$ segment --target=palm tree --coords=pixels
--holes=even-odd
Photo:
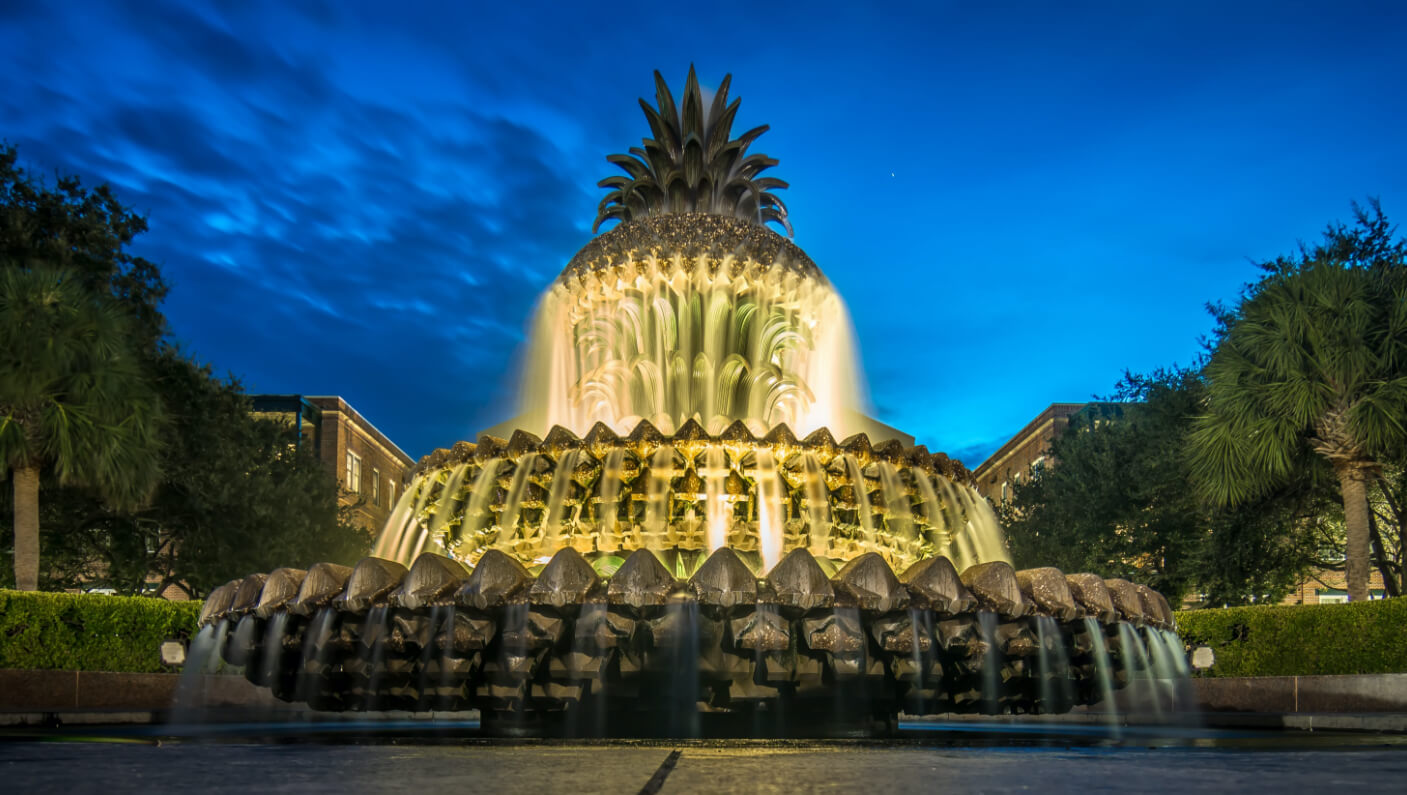
[[[1358,227],[1331,226],[1322,244],[1267,264],[1267,278],[1247,291],[1235,313],[1223,314],[1219,336],[1205,372],[1209,382],[1206,413],[1197,419],[1189,445],[1194,471],[1205,494],[1223,503],[1238,503],[1263,493],[1316,454],[1329,462],[1338,480],[1345,511],[1347,587],[1351,601],[1368,599],[1369,553],[1368,483],[1376,477],[1385,458],[1407,442],[1407,242],[1395,240],[1379,206],[1373,201],[1370,213],[1355,205]]]
[[[134,504],[155,484],[160,405],[143,372],[137,352],[132,348],[133,318],[111,296],[91,290],[69,271],[7,266],[0,275],[0,475],[12,474],[14,494],[14,566],[17,589],[37,590],[39,566],[39,485],[41,472],[51,465],[60,482],[92,486],[106,499],[117,504]]]

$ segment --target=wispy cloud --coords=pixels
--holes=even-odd
[[[236,371],[253,390],[342,393],[413,455],[454,442],[510,415],[514,365],[536,297],[587,238],[606,152],[624,151],[646,132],[633,98],[652,95],[651,68],[678,82],[692,60],[707,84],[732,69],[743,106],[737,129],[772,123],[760,147],[781,159],[800,241],[847,295],[861,340],[878,416],[974,464],[1047,402],[1107,391],[1123,371],[1189,359],[1208,324],[1201,303],[1233,293],[1252,273],[1246,258],[1272,256],[1346,211],[1348,200],[1376,193],[1390,212],[1407,213],[1407,167],[1399,140],[1407,108],[1372,80],[1407,68],[1400,42],[1405,12],[1389,7],[1353,14],[1325,9],[1229,12],[1180,9],[1122,15],[1034,9],[1019,18],[935,7],[901,19],[863,7],[775,9],[776,25],[761,21],[753,8],[701,18],[650,4],[473,4],[83,2],[0,2],[0,132],[41,173],[60,171],[111,183],[152,225],[137,249],[161,264],[174,288],[166,308],[177,337],[218,368]],[[742,19],[766,44],[733,49]]]

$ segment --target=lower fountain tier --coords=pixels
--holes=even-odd
[[[583,439],[558,426],[542,440],[520,429],[508,441],[484,435],[476,445],[465,442],[422,458],[374,553],[407,565],[423,550],[433,550],[472,564],[488,549],[499,549],[527,564],[541,564],[565,545],[605,560],[607,574],[631,548],[705,553],[726,545],[746,556],[754,569],[770,568],[790,549],[807,548],[833,573],[838,563],[875,551],[897,570],[934,554],[946,556],[962,567],[1009,558],[992,509],[971,486],[971,475],[960,463],[921,447],[905,448],[893,440],[874,447],[864,433],[837,443],[825,428],[799,440],[782,424],[758,438],[740,421],[713,435],[692,420],[667,437],[645,420],[623,437],[599,423]]]
[[[1015,572],[1005,563],[982,564],[958,575],[946,558],[927,558],[897,577],[877,554],[864,555],[827,579],[808,552],[797,549],[759,581],[730,549],[718,550],[687,583],[674,580],[650,551],[635,551],[612,579],[604,582],[579,554],[567,547],[535,578],[507,554],[488,553],[472,573],[442,556],[423,555],[409,571],[390,561],[367,557],[352,569],[322,563],[305,572],[283,569],[223,585],[206,600],[198,643],[218,652],[209,659],[243,667],[246,677],[282,698],[326,710],[481,709],[486,715],[602,708],[655,718],[698,710],[831,709],[838,704],[854,716],[964,712],[1009,713],[1056,712],[1107,699],[1113,690],[1160,667],[1178,667],[1182,658],[1165,599],[1146,587],[1046,568]]]

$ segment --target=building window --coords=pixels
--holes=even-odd
[[[1349,600],[1347,591],[1343,589],[1329,588],[1331,589],[1319,589],[1316,592],[1318,604],[1334,604],[1347,603]],[[1372,589],[1369,593],[1370,600],[1377,600],[1385,598],[1385,591],[1378,589]]]
[[[353,493],[361,493],[361,458],[353,452],[348,451],[346,455],[346,461],[345,486],[347,490]]]
[[[396,497],[396,482],[392,479],[388,479],[388,503],[394,508]]]
[[[372,468],[372,501],[375,506],[381,506],[380,473],[379,468]]]

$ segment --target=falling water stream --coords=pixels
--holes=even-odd
[[[385,663],[387,639],[389,632],[389,607],[382,605],[370,607],[366,615],[363,632],[363,640],[370,636],[373,640],[370,646],[362,645],[358,652],[364,665],[363,670],[366,680],[365,710],[371,711],[377,708],[381,681],[385,674]]]
[[[673,600],[665,606],[667,623],[671,628],[669,643],[670,676],[669,697],[669,736],[690,738],[699,736],[700,728],[698,706],[700,681],[699,670],[699,610],[697,600]]]
[[[554,471],[543,528],[541,534],[546,545],[552,549],[560,546],[563,527],[563,520],[568,509],[567,500],[581,453],[580,449],[572,449],[563,454]]]
[[[757,493],[759,551],[766,570],[770,570],[782,557],[784,515],[782,499],[782,485],[772,452],[763,448],[756,451],[756,463],[755,478]]]
[[[832,517],[829,493],[826,486],[824,469],[815,453],[808,451],[803,454],[804,478],[804,494],[809,530],[809,548],[816,554],[824,554],[831,531]]]
[[[1042,615],[1035,617],[1039,647],[1038,660],[1039,694],[1042,712],[1064,712],[1074,703],[1073,688],[1069,672],[1069,654],[1063,634],[1054,618]]]
[[[302,652],[295,693],[298,701],[309,702],[315,697],[320,686],[321,664],[328,651],[328,647],[338,615],[337,611],[331,607],[324,607],[317,613],[303,639]]]
[[[984,655],[981,674],[983,711],[987,714],[998,714],[1000,710],[1000,689],[1002,660],[996,632],[998,621],[996,614],[989,610],[983,610],[978,612],[978,619],[981,638],[984,644]]]
[[[730,525],[731,505],[725,492],[726,479],[729,471],[724,448],[711,444],[704,450],[706,469],[701,473],[705,484],[705,509],[707,546],[710,553],[726,545]]]
[[[1127,685],[1131,696],[1139,700],[1136,706],[1148,709],[1155,722],[1161,723],[1163,719],[1163,708],[1161,695],[1148,656],[1135,628],[1122,621],[1119,625],[1120,643],[1120,654]]]
[[[854,489],[857,517],[862,533],[862,538],[866,549],[873,549],[875,544],[875,531],[872,512],[861,466],[853,455],[845,454],[841,458],[849,473]]]
[[[646,496],[646,501],[642,533],[647,549],[663,549],[667,546],[665,542],[666,530],[670,521],[670,496],[672,491],[671,484],[676,475],[674,464],[675,449],[671,446],[665,445],[658,448],[652,457]]]
[[[1114,694],[1114,675],[1102,625],[1093,617],[1085,617],[1084,622],[1086,630],[1091,639],[1094,667],[1097,686],[1111,736],[1118,737],[1121,730]]]
[[[263,642],[262,659],[259,664],[260,680],[271,686],[276,686],[282,676],[282,665],[284,654],[284,641],[290,616],[286,611],[278,611],[268,618]]]

